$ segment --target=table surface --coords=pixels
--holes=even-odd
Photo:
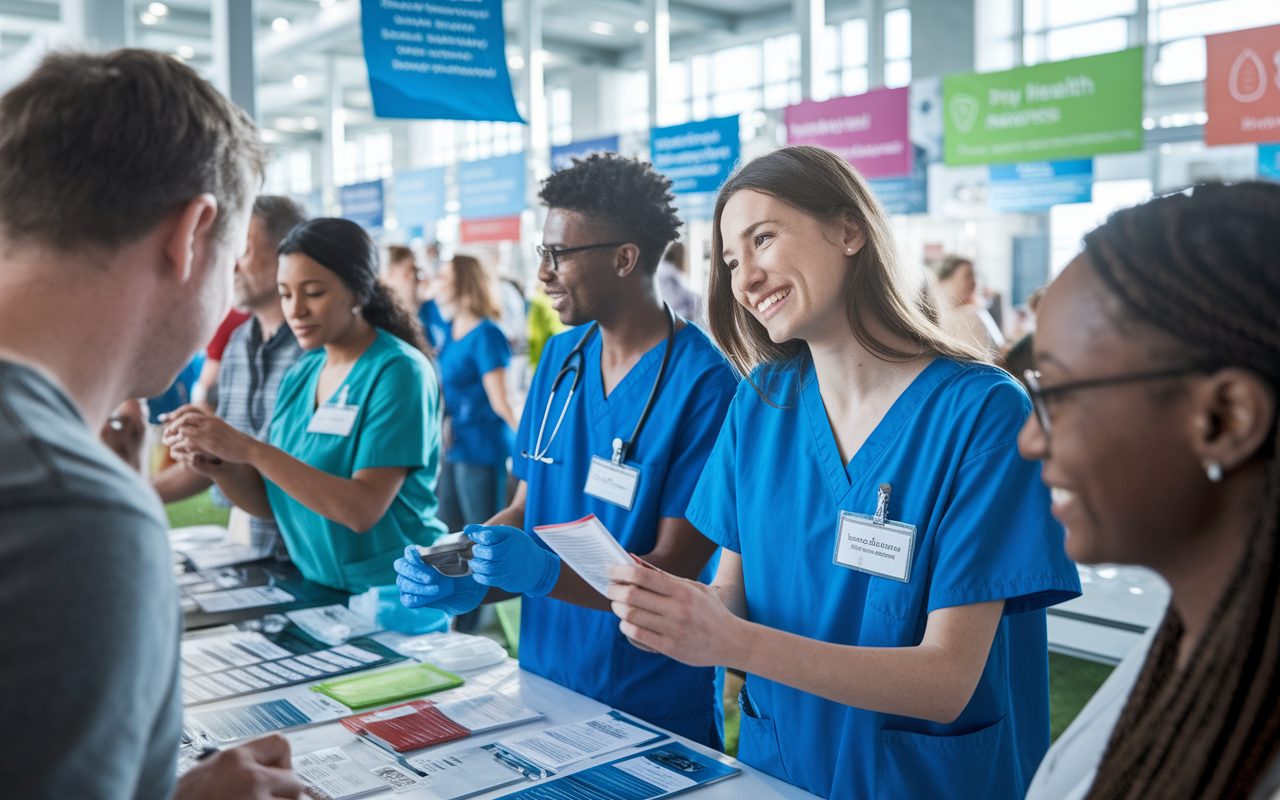
[[[589,719],[608,712],[609,707],[548,680],[521,670],[513,658],[502,663],[485,669],[458,672],[467,681],[462,687],[430,696],[437,700],[461,699],[485,692],[497,692],[508,695],[545,714],[544,719],[521,726],[492,731],[418,752],[444,756],[452,750],[474,747],[512,735]],[[670,734],[674,740],[740,768],[742,775],[692,791],[691,795],[704,800],[727,800],[746,797],[762,800],[815,798],[815,796],[675,734]],[[294,757],[319,750],[353,744],[358,739],[338,721],[282,732],[290,741]],[[236,698],[188,707],[191,712],[245,705],[275,699],[299,688],[294,686],[266,691]],[[569,766],[558,774],[568,774],[636,752],[648,749],[649,745],[615,752]],[[387,791],[369,796],[373,798],[396,798],[400,800],[430,800],[435,797],[428,790],[418,789],[397,794]],[[479,800],[501,797],[532,785],[517,784],[474,796]],[[382,669],[403,668],[404,661]],[[363,745],[378,753],[384,752],[370,745]]]

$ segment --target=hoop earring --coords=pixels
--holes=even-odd
[[[1220,483],[1223,477],[1223,470],[1219,462],[1215,461],[1211,461],[1206,468],[1206,473],[1209,480],[1214,483]]]

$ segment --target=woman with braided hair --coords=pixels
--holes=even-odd
[[[1143,564],[1161,574],[1172,588],[1172,601],[1162,623],[1116,671],[1044,759],[1027,798],[1267,800],[1280,788],[1280,529],[1280,461],[1277,457],[1277,399],[1280,395],[1280,184],[1203,185],[1119,212],[1086,237],[1084,250],[1050,286],[1041,306],[1034,348],[1037,371],[1027,372],[1035,411],[1019,436],[1023,456],[1043,461],[1043,479],[1053,489],[1053,514],[1067,527],[1067,553],[1079,562]]]

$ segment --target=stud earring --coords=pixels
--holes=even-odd
[[[854,251],[852,247],[846,249],[846,253],[849,255],[852,255]]]
[[[1206,473],[1209,480],[1214,483],[1220,483],[1223,477],[1223,471],[1221,465],[1215,461],[1211,461],[1206,468]]]
[[[361,310],[359,306],[352,306],[351,313],[354,315],[359,315]]]

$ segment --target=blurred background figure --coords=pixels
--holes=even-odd
[[[688,286],[688,263],[685,245],[677,240],[668,247],[657,269],[656,276],[660,297],[679,315],[701,327],[706,326],[705,302],[702,296]]]
[[[976,296],[977,282],[974,266],[970,259],[956,255],[947,255],[935,270],[936,286],[935,296],[939,307],[939,324],[947,332],[967,342],[977,344],[998,358],[1006,342],[999,327],[989,312]]]
[[[398,305],[411,314],[416,315],[421,323],[428,342],[434,352],[439,353],[448,335],[448,323],[434,299],[434,288],[428,275],[419,267],[414,252],[407,246],[393,245],[388,248],[388,262],[381,275],[381,282],[390,290]]]
[[[507,392],[506,373],[512,357],[508,337],[496,322],[502,318],[496,295],[497,283],[476,258],[460,255],[442,265],[438,279],[438,298],[454,310],[449,334],[439,356],[445,403],[451,423],[451,440],[447,444],[438,490],[440,497],[440,517],[451,530],[461,530],[465,525],[484,522],[505,505],[506,463],[512,449],[517,421]]]

